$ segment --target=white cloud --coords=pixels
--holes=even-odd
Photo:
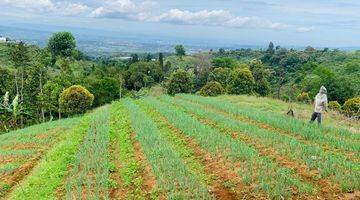
[[[55,7],[58,13],[62,15],[69,16],[74,16],[79,15],[83,13],[87,12],[91,10],[88,6],[80,3],[79,3],[61,2],[59,3],[57,3]]]
[[[66,2],[68,1],[54,3],[52,0],[0,0],[0,5],[5,7],[22,9],[26,11],[37,13],[49,13],[57,15],[63,15],[68,16],[77,15],[85,12],[90,10],[91,9],[87,6],[81,3],[76,3]]]
[[[298,27],[296,30],[297,32],[302,33],[310,32],[311,31],[315,29],[312,27]]]
[[[113,0],[111,1],[107,0],[102,6],[95,9],[90,15],[91,17],[108,18],[114,18],[127,19],[139,21],[158,22],[192,25],[221,26],[237,28],[250,27],[272,29],[278,30],[287,28],[288,25],[280,23],[276,23],[269,20],[258,17],[250,16],[252,17],[243,17],[232,15],[229,11],[223,10],[202,10],[193,12],[191,11],[176,9],[169,10],[161,14],[157,14],[155,9],[156,3],[151,1],[147,1],[137,4],[130,0]]]
[[[30,10],[52,10],[54,9],[54,5],[52,1],[50,0],[1,0],[0,3],[0,5],[5,6],[18,8]]]
[[[142,21],[149,17],[150,17],[150,13],[154,10],[152,9],[157,5],[156,3],[151,1],[147,1],[137,4],[136,4],[130,0],[106,0],[103,5],[97,8],[90,13],[91,18],[92,17],[103,18],[120,18],[136,20],[140,20]]]

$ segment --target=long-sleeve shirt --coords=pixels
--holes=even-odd
[[[314,112],[321,113],[322,113],[322,112],[327,110],[328,102],[327,95],[325,94],[318,93],[315,98],[314,107],[315,105]]]

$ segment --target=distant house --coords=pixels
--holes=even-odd
[[[7,38],[5,37],[0,36],[0,43],[6,43],[7,42]]]

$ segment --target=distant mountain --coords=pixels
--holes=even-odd
[[[180,43],[185,45],[188,53],[193,53],[201,51],[207,51],[211,49],[217,50],[220,48],[232,49],[249,48],[255,49],[264,48],[266,46],[245,45],[233,44],[201,40],[201,41],[189,38],[159,38],[142,34],[130,35],[122,33],[92,29],[72,27],[66,27],[53,25],[25,24],[15,24],[11,25],[0,25],[0,35],[16,40],[21,40],[31,44],[35,44],[41,46],[45,46],[52,33],[59,31],[71,31],[76,38],[79,49],[86,53],[87,55],[96,57],[101,56],[112,56],[125,53],[144,52],[148,52],[152,53],[159,52],[172,52],[175,45]],[[348,47],[344,48],[339,48],[345,50],[355,50],[360,49],[360,47]],[[305,47],[292,46],[288,48],[301,49]]]

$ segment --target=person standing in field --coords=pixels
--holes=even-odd
[[[321,86],[319,93],[316,95],[314,103],[314,112],[311,117],[310,122],[311,123],[313,123],[317,118],[318,125],[320,125],[322,121],[322,114],[325,110],[327,112],[328,105],[327,92],[326,88],[323,86]]]

